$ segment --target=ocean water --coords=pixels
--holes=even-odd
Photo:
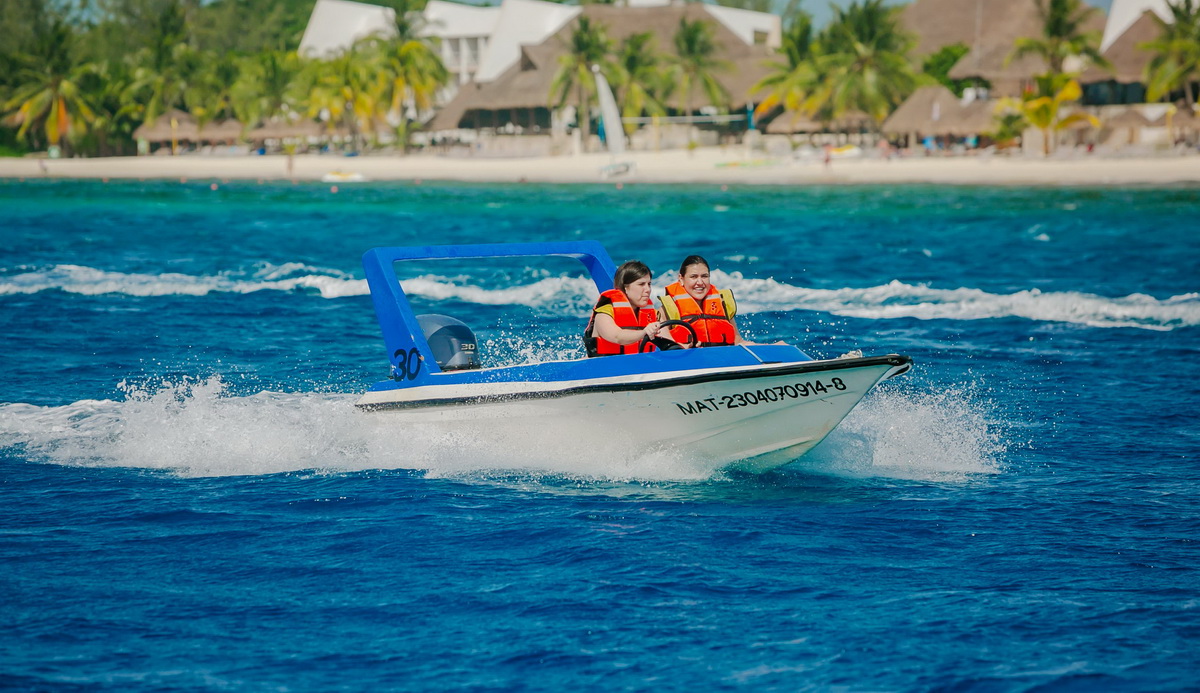
[[[0,192],[0,690],[338,690],[1200,690],[1200,189],[1061,189],[909,187],[513,186],[396,183],[341,186],[214,181],[121,183],[3,180]],[[487,426],[418,427],[353,410],[354,399],[389,370],[358,258],[371,246],[535,241],[594,238],[619,262],[636,256],[654,267],[660,288],[685,254],[707,255],[718,285],[736,291],[742,331],[757,341],[789,340],[816,357],[897,352],[914,357],[914,370],[879,387],[812,453],[770,475],[734,475],[679,454],[618,455],[577,448],[569,431],[538,431],[535,439]],[[475,329],[489,364],[573,358],[592,296],[572,268],[502,263],[485,267],[414,266],[404,285],[420,309],[460,316]]]

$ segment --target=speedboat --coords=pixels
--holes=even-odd
[[[621,449],[662,451],[701,458],[718,466],[759,473],[793,462],[824,439],[877,383],[911,369],[911,358],[897,354],[818,360],[787,344],[749,344],[673,350],[481,368],[473,335],[465,323],[448,316],[416,315],[396,274],[396,263],[414,260],[446,260],[539,257],[566,257],[580,261],[600,292],[612,286],[616,267],[600,243],[588,241],[569,242],[374,248],[363,256],[364,269],[391,365],[391,378],[374,385],[356,404],[363,411],[406,416],[408,421],[545,425],[553,421],[579,421],[606,440],[619,442]]]

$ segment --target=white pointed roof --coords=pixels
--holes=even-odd
[[[346,49],[356,41],[375,34],[387,36],[395,33],[394,11],[388,8],[345,0],[317,0],[301,41],[299,51],[300,55],[314,57],[330,57]]]
[[[1167,0],[1113,0],[1108,16],[1100,49],[1102,53],[1106,50],[1148,10],[1152,11],[1165,21],[1172,21]]]
[[[428,36],[437,36],[442,38],[490,36],[494,32],[502,7],[488,7],[469,5],[441,0],[429,0],[423,12],[426,23],[421,33]]]
[[[480,57],[480,68],[475,77],[476,81],[487,82],[496,78],[520,59],[521,45],[526,44],[536,45],[542,43],[581,12],[580,6],[569,6],[538,0],[503,0],[497,21],[486,50]]]

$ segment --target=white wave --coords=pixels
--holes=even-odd
[[[712,463],[667,450],[632,457],[625,443],[583,421],[543,421],[497,426],[495,422],[415,423],[398,414],[361,413],[353,405],[356,395],[264,392],[249,396],[232,396],[219,376],[126,387],[123,400],[86,400],[51,408],[21,403],[0,404],[0,447],[16,450],[25,458],[46,463],[88,467],[123,467],[159,470],[183,477],[256,475],[313,470],[328,473],[381,469],[417,469],[432,477],[488,475],[495,472],[553,476],[590,481],[700,481],[722,477],[723,472]],[[869,397],[828,440],[796,465],[838,475],[952,479],[997,470],[996,458],[1003,450],[974,402],[956,393],[925,397],[892,392]]]
[[[323,273],[309,273],[288,277],[298,271],[314,270],[296,262],[283,265],[265,265],[248,276],[243,273],[226,272],[216,275],[190,275],[178,273],[147,274],[116,272],[75,265],[58,265],[45,269],[0,277],[0,295],[29,294],[55,289],[85,295],[120,294],[145,297],[178,295],[203,296],[212,293],[250,293],[263,290],[292,291],[300,289],[314,289],[325,299],[369,294],[366,280],[350,278],[335,270],[315,270]]]
[[[883,319],[901,318],[971,320],[1017,317],[1037,321],[1059,322],[1105,328],[1124,327],[1166,330],[1200,325],[1200,293],[1188,293],[1161,299],[1141,293],[1115,298],[1080,292],[1043,292],[1035,288],[1001,295],[972,288],[945,289],[894,281],[879,286],[824,289],[796,286],[769,279],[747,278],[737,272],[726,274],[714,271],[715,284],[735,291],[743,315],[769,311],[815,311],[856,318]],[[370,294],[366,282],[339,271],[288,263],[280,265],[263,264],[251,273],[226,272],[216,275],[198,276],[175,273],[146,274],[114,272],[74,265],[57,265],[47,269],[0,276],[0,295],[28,294],[55,289],[87,295],[114,293],[141,296],[191,295],[200,296],[215,292],[246,293],[267,290],[282,291],[313,290],[326,299]],[[456,300],[483,305],[521,305],[544,310],[586,310],[594,299],[596,290],[589,279],[579,276],[549,276],[524,284],[493,287],[471,283],[468,278],[427,275],[403,281],[407,294],[431,300]],[[674,279],[669,272],[656,278],[660,287]]]
[[[797,464],[807,469],[845,476],[890,478],[932,481],[959,481],[979,475],[999,473],[1002,469],[1001,459],[1008,446],[1001,432],[1001,426],[992,419],[992,405],[968,386],[946,389],[936,393],[915,392],[893,382],[873,391],[824,441]]]
[[[901,318],[969,320],[1015,317],[1038,321],[1062,322],[1097,327],[1133,327],[1162,330],[1200,325],[1200,293],[1190,293],[1159,299],[1141,293],[1115,298],[1079,292],[1043,292],[1035,288],[1008,294],[995,294],[972,288],[941,289],[892,281],[883,285],[861,288],[818,289],[790,285],[771,279],[746,279],[739,272],[723,276],[714,276],[714,284],[735,290],[740,311],[751,313],[769,311],[809,310],[851,317],[878,319]]]
[[[19,449],[27,459],[70,466],[143,468],[163,471],[183,477],[255,475],[312,470],[330,473],[379,469],[413,469],[435,477],[495,471],[517,471],[599,480],[706,480],[716,471],[709,463],[691,462],[662,452],[633,459],[618,441],[597,439],[593,426],[579,421],[574,429],[537,422],[524,426],[463,422],[440,424],[407,422],[400,416],[361,413],[353,405],[356,395],[263,392],[250,396],[230,396],[220,377],[157,383],[154,387],[127,386],[124,400],[83,400],[65,406],[45,407],[21,403],[0,403],[0,447]]]

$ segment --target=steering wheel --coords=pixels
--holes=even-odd
[[[647,345],[653,342],[660,350],[680,349],[684,347],[677,343],[663,338],[656,338],[652,340],[651,338],[644,336],[639,343],[638,349],[638,353],[644,353]],[[679,326],[685,328],[689,334],[690,338],[687,343],[693,346],[698,344],[698,336],[693,326],[688,322],[681,320],[668,320],[660,322],[660,328],[665,327]]]

